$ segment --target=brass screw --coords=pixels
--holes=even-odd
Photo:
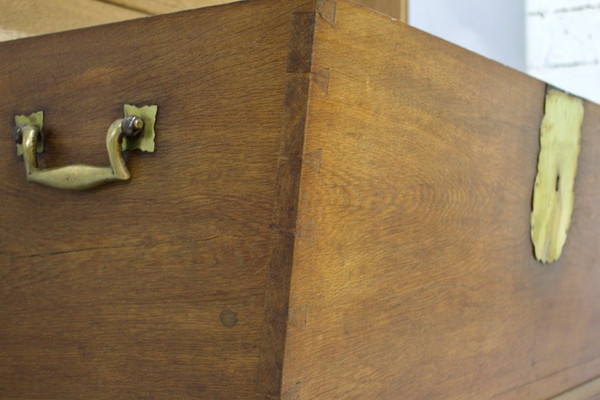
[[[121,124],[121,129],[125,137],[129,138],[133,138],[139,135],[143,131],[144,125],[143,121],[140,117],[134,116],[129,116],[124,118]]]
[[[22,144],[22,131],[21,131],[24,126],[25,125],[19,124],[15,126],[13,132],[13,140],[18,144]]]

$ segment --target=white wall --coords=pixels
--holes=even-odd
[[[527,71],[532,75],[563,89],[598,103],[600,102],[600,0],[527,0],[526,16],[527,48]]]
[[[414,26],[499,62],[530,74],[553,85],[600,104],[600,0],[409,0],[409,23]]]
[[[525,0],[409,0],[409,24],[499,62],[522,71],[526,71],[525,50]]]

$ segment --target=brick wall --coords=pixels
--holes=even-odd
[[[594,101],[600,104],[600,0],[526,0],[527,70],[530,74],[561,88]]]

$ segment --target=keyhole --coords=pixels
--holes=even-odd
[[[558,192],[560,187],[560,175],[557,175],[556,182],[555,190]]]

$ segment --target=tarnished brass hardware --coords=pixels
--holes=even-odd
[[[19,136],[18,128],[28,125],[36,127],[41,133],[43,126],[43,112],[39,111],[28,115],[19,115],[15,116],[15,128],[13,133],[13,137],[17,145],[17,155],[19,156],[23,154],[23,150]],[[39,140],[37,146],[37,153],[43,152],[44,148],[43,140]]]
[[[78,164],[44,169],[38,168],[36,151],[40,149],[38,145],[41,141],[41,130],[43,114],[39,113],[31,114],[40,117],[35,122],[30,119],[31,123],[17,124],[13,133],[15,141],[20,144],[24,158],[27,180],[33,182],[61,189],[82,190],[92,188],[110,182],[130,179],[131,176],[122,155],[122,141],[128,141],[128,149],[139,148],[131,143],[145,143],[145,151],[154,151],[154,125],[157,106],[142,107],[145,112],[139,112],[140,116],[130,115],[113,122],[107,131],[106,143],[109,159],[110,167],[102,167]],[[147,143],[151,142],[151,146]]]
[[[540,149],[538,160],[537,173],[534,186],[532,209],[530,218],[531,232],[531,238],[534,248],[536,259],[544,263],[551,263],[560,257],[567,238],[574,202],[574,186],[580,149],[581,133],[581,127],[584,116],[584,106],[582,100],[559,90],[549,87],[546,94],[545,111],[540,130]]]
[[[128,104],[124,104],[124,116],[135,116],[141,118],[144,122],[144,126],[142,131],[138,136],[131,138],[125,138],[121,143],[122,150],[140,150],[144,152],[154,152],[155,148],[155,133],[154,128],[158,106],[153,105],[138,107]]]

